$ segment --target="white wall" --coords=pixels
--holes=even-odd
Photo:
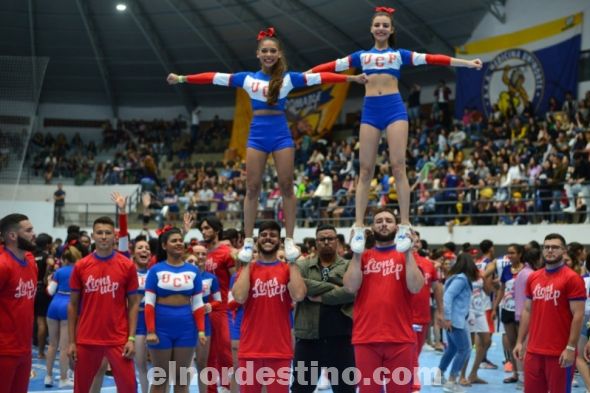
[[[489,37],[509,33],[580,12],[585,12],[585,21],[583,30],[582,45],[582,49],[590,49],[590,25],[587,19],[590,8],[590,2],[581,0],[562,0],[558,1],[550,0],[508,0],[505,7],[506,17],[506,23],[502,24],[491,14],[486,15],[475,29],[469,41],[478,40]]]
[[[87,119],[91,120],[106,119],[111,120],[111,110],[110,106],[98,106],[65,104],[45,103],[40,105],[39,110],[39,114],[40,118],[50,117],[48,118]],[[119,109],[119,118],[124,120],[141,119],[150,120],[155,118],[169,120],[173,119],[181,115],[190,120],[185,108],[181,106],[159,107],[129,107],[121,106]],[[229,119],[233,118],[234,106],[214,107],[201,107],[201,114],[200,118],[203,120],[212,120],[216,114],[222,119]]]
[[[124,195],[133,195],[139,187],[138,185],[106,185],[96,186],[92,185],[90,186],[64,186],[63,190],[66,192],[66,203],[92,203],[96,204],[111,203],[110,196],[112,192],[116,191]],[[21,185],[17,187],[13,185],[0,185],[0,201],[7,202],[13,200],[13,196],[15,196],[14,200],[19,202],[28,201],[38,202],[48,200],[53,201],[53,194],[57,189],[57,185]]]
[[[556,232],[562,234],[568,242],[576,241],[588,245],[588,233],[590,233],[590,225],[578,225],[538,225],[516,226],[474,226],[454,227],[454,234],[449,234],[447,227],[417,227],[423,239],[427,240],[431,244],[442,244],[449,241],[453,241],[458,244],[469,242],[473,244],[477,244],[484,239],[491,239],[496,245],[505,245],[515,242],[523,244],[533,239],[541,242],[546,234]],[[36,234],[44,232],[56,237],[66,238],[66,228],[56,228],[52,227],[53,217],[53,204],[48,202],[26,202],[22,201],[14,202],[0,201],[0,217],[16,212],[25,214],[32,220]],[[315,237],[315,228],[297,228],[295,232],[295,242],[302,242],[305,237]],[[202,240],[200,232],[194,228],[186,236],[186,240],[195,237]],[[344,234],[347,239],[351,228],[337,228],[338,232]],[[140,230],[129,230],[132,237],[138,235]],[[81,228],[90,232],[92,228]]]

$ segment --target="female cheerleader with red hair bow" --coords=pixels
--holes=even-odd
[[[276,167],[279,184],[284,205],[286,234],[285,249],[287,259],[294,260],[301,254],[293,240],[296,212],[296,199],[293,189],[294,159],[295,145],[285,117],[285,104],[288,93],[293,89],[325,83],[342,83],[352,81],[359,83],[366,83],[366,75],[349,76],[324,72],[307,74],[287,71],[287,62],[274,28],[271,27],[258,33],[258,48],[256,53],[261,65],[261,70],[254,72],[242,72],[231,74],[211,72],[185,76],[170,74],[167,79],[168,83],[214,84],[218,85],[243,88],[250,96],[254,116],[251,123],[246,152],[247,188],[244,204],[244,228],[246,237],[243,248],[237,255],[242,262],[251,262],[254,245],[253,231],[258,208],[258,202],[263,174],[268,155],[272,154]]]
[[[351,248],[356,253],[362,253],[365,245],[364,228],[364,219],[368,201],[370,183],[373,175],[379,142],[381,138],[381,131],[385,130],[389,148],[390,162],[397,189],[401,218],[395,241],[398,251],[403,253],[411,247],[409,210],[410,204],[410,190],[406,173],[405,157],[408,137],[408,116],[398,89],[398,82],[402,65],[417,65],[430,64],[481,69],[481,60],[464,60],[442,55],[424,54],[396,48],[395,43],[395,30],[393,22],[394,8],[377,7],[371,21],[371,33],[374,39],[374,47],[366,51],[362,50],[340,59],[313,67],[309,72],[339,72],[353,67],[360,68],[367,74],[369,81],[366,85],[365,98],[362,112],[360,134],[360,174],[356,194],[356,209]]]

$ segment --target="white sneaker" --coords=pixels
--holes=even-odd
[[[52,376],[48,375],[46,375],[44,379],[44,384],[45,388],[52,388],[53,386],[53,381]]]
[[[460,385],[455,382],[453,382],[447,381],[443,386],[443,390],[444,392],[453,393],[465,393],[465,391]]]
[[[396,251],[403,253],[407,252],[412,246],[412,241],[410,237],[410,225],[398,225],[398,229],[396,233],[395,240]]]
[[[356,226],[352,226],[352,238],[350,242],[350,246],[353,253],[358,254],[362,254],[365,249],[365,233],[364,228]]]
[[[238,253],[238,258],[241,262],[246,263],[250,263],[252,259],[253,256],[254,242],[253,238],[245,238],[243,247]]]
[[[439,368],[436,372],[434,377],[433,378],[431,383],[433,387],[434,386],[440,387],[447,383],[446,379],[440,370]]]
[[[322,369],[322,372],[319,380],[317,386],[317,390],[322,391],[331,389],[331,384],[329,380],[328,379],[325,369]]]
[[[564,211],[562,212],[571,213],[575,213],[576,211],[576,210],[575,206],[571,205],[566,208],[562,210]]]
[[[296,245],[293,239],[291,238],[285,238],[284,245],[285,253],[285,257],[288,262],[295,262],[297,259],[301,254],[300,250]]]
[[[66,388],[75,386],[73,381],[69,379],[65,379],[65,380],[60,379],[59,384],[59,388]]]

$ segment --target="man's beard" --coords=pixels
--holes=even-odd
[[[31,242],[20,236],[18,236],[17,239],[17,246],[19,249],[27,251],[32,252],[36,251],[36,245],[34,241]]]
[[[266,256],[264,257],[271,256],[274,254],[278,251],[280,247],[280,243],[277,242],[270,251],[266,251],[263,247],[263,244],[259,244],[258,247],[258,251],[261,256]]]
[[[327,260],[333,259],[336,255],[336,251],[332,249],[324,249],[319,251],[319,256],[324,259]]]
[[[563,256],[560,257],[560,258],[556,260],[551,262],[549,261],[544,257],[543,256],[542,260],[546,266],[548,264],[555,265],[561,263],[563,260]]]
[[[381,233],[374,231],[373,234],[375,241],[380,242],[389,242],[395,239],[395,232],[392,232],[383,236]]]

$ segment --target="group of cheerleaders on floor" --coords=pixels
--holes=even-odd
[[[374,170],[381,133],[385,131],[389,150],[389,160],[397,189],[400,212],[400,223],[395,240],[397,250],[403,253],[411,247],[409,210],[410,202],[410,189],[406,172],[405,160],[409,128],[407,112],[398,89],[400,70],[403,65],[422,65],[427,64],[482,69],[481,59],[467,60],[441,55],[424,54],[396,48],[395,43],[396,34],[393,22],[394,8],[377,7],[371,21],[370,31],[374,39],[374,47],[366,51],[362,50],[340,59],[316,66],[304,73],[287,71],[287,61],[274,28],[270,27],[258,34],[258,47],[256,53],[262,68],[256,72],[240,72],[232,74],[209,72],[185,76],[172,73],[167,76],[168,83],[210,84],[243,88],[251,99],[253,114],[246,150],[247,188],[244,204],[244,227],[246,239],[237,257],[242,261],[251,261],[254,246],[253,233],[264,168],[269,154],[273,156],[284,206],[286,234],[285,245],[285,255],[288,260],[294,260],[301,254],[293,239],[296,213],[296,199],[293,188],[295,145],[286,121],[285,112],[286,97],[292,89],[326,83],[341,83],[353,81],[365,85],[365,96],[362,110],[359,153],[360,171],[355,200],[355,218],[350,245],[353,251],[359,253],[363,251],[365,246],[364,217],[368,203],[369,189]],[[334,74],[352,68],[362,69],[362,73],[354,76]]]

